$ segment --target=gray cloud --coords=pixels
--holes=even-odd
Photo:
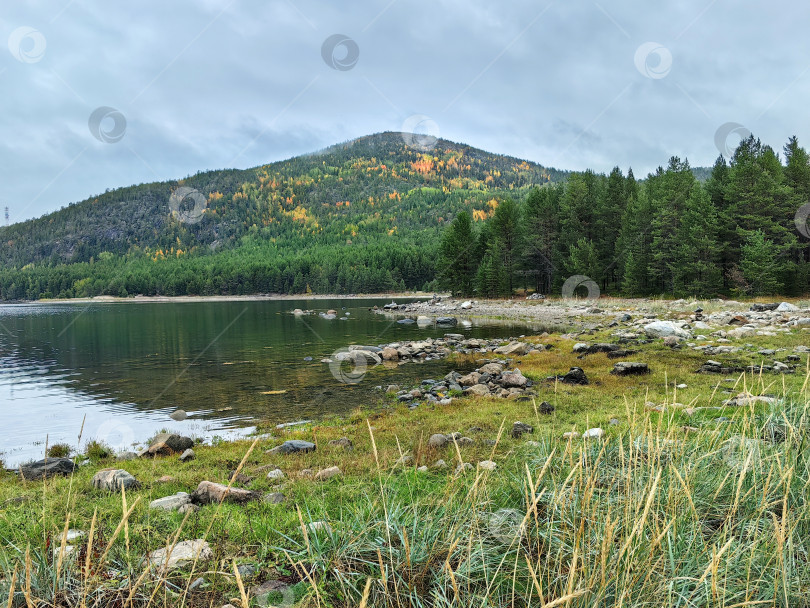
[[[804,33],[810,6],[784,0],[771,2],[694,0],[666,5],[625,1],[601,2],[444,0],[381,0],[339,4],[316,0],[209,0],[194,2],[93,3],[89,0],[29,1],[0,8],[0,42],[25,25],[41,32],[48,44],[42,59],[25,64],[0,45],[0,205],[10,205],[13,221],[32,217],[113,187],[179,177],[204,169],[253,166],[320,149],[332,143],[383,130],[397,130],[413,113],[431,116],[445,138],[567,169],[633,167],[636,175],[646,174],[675,154],[689,158],[693,165],[710,165],[717,155],[713,133],[725,122],[739,122],[777,149],[793,134],[810,146],[810,126],[804,110],[810,87],[810,43]],[[127,133],[118,144],[105,144],[92,137],[86,121],[98,106],[115,107],[127,117]],[[353,38],[361,51],[356,67],[348,71],[332,70],[321,58],[322,41],[336,32]],[[633,64],[637,47],[652,40],[669,49],[672,67],[663,79],[646,78]]]

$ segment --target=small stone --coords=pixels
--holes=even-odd
[[[160,433],[154,439],[150,445],[141,455],[150,457],[159,456],[166,456],[176,454],[181,454],[186,450],[193,447],[194,442],[191,438],[169,433]]]
[[[316,473],[314,477],[315,481],[324,481],[342,474],[340,469],[336,466],[332,466],[321,470]]]
[[[282,470],[277,468],[268,472],[266,477],[271,480],[280,479],[284,478],[285,476]]]
[[[432,466],[433,469],[442,470],[444,470],[448,468],[448,467],[447,463],[442,459],[438,459]]]
[[[497,464],[493,461],[489,460],[485,460],[480,462],[479,463],[479,467],[484,470],[491,471],[492,471],[496,470],[497,466]]]
[[[173,547],[157,549],[149,554],[149,559],[152,565],[171,570],[184,567],[192,563],[206,561],[212,559],[214,555],[210,545],[203,539],[198,539],[194,540],[184,541],[178,543]]]
[[[550,415],[555,411],[555,407],[551,404],[546,401],[542,401],[538,408],[539,413],[546,415]]]
[[[271,504],[280,504],[285,501],[286,497],[283,493],[278,492],[266,493],[268,494],[263,495],[262,500],[264,503]]]
[[[336,440],[331,440],[328,444],[330,447],[341,448],[348,450],[353,449],[353,442],[346,437],[344,437]]]
[[[179,458],[180,462],[187,462],[194,459],[196,455],[193,449],[189,448],[184,451]]]
[[[602,439],[605,435],[605,431],[601,428],[595,427],[597,428],[592,428],[585,431],[582,435],[582,439]]]
[[[199,506],[191,503],[183,505],[179,507],[177,511],[181,514],[192,513],[199,511]]]
[[[448,442],[448,438],[443,434],[432,434],[428,440],[427,444],[429,448],[439,449],[445,447]]]
[[[533,432],[533,428],[531,425],[518,421],[513,423],[511,434],[513,438],[518,439],[524,434]]]
[[[192,501],[196,504],[217,504],[223,502],[242,504],[259,498],[258,493],[239,488],[231,487],[230,488],[225,485],[208,481],[202,481],[192,495]]]
[[[571,431],[563,433],[562,438],[568,440],[572,440],[580,437],[579,433],[575,431]]]
[[[428,467],[424,465],[417,467],[417,472],[422,473],[428,472]]]
[[[179,409],[168,416],[173,420],[178,421],[182,421],[187,419],[188,417],[187,413],[183,409]]]
[[[458,464],[453,474],[457,475],[473,471],[474,469],[473,465],[469,463]]]
[[[332,528],[327,522],[323,521],[316,521],[312,522],[307,526],[310,531],[316,533],[320,532],[324,532],[328,534],[332,534]]]
[[[153,509],[159,509],[169,511],[179,510],[183,506],[191,503],[191,496],[184,492],[178,492],[177,494],[154,500],[148,506]]]

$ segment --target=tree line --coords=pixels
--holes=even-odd
[[[501,199],[491,218],[477,223],[466,210],[457,215],[441,237],[436,283],[458,295],[507,296],[519,288],[544,294],[558,293],[567,277],[583,274],[595,281],[603,293],[636,296],[667,294],[682,297],[751,296],[777,294],[796,295],[807,293],[810,282],[810,242],[804,221],[806,204],[810,214],[810,157],[793,136],[783,148],[783,157],[752,135],[741,142],[729,161],[720,155],[705,182],[699,182],[686,160],[675,157],[644,180],[636,180],[631,169],[626,176],[617,166],[607,176],[590,171],[571,173],[565,181],[532,189],[523,200]]]

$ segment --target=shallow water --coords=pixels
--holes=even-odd
[[[369,311],[370,306],[386,303],[382,300],[339,299],[145,303],[137,302],[0,305],[0,450],[7,465],[42,456],[46,439],[50,445],[62,441],[76,447],[81,430],[83,443],[91,438],[104,440],[118,450],[127,450],[163,428],[204,437],[227,436],[261,421],[285,422],[349,412],[359,405],[374,403],[381,397],[377,385],[414,382],[425,377],[444,375],[451,368],[446,361],[410,363],[390,369],[381,365],[369,370],[358,384],[340,383],[321,360],[350,344],[378,344],[455,332],[474,337],[500,337],[525,333],[526,326],[497,322],[452,329],[401,325]],[[290,312],[297,307],[322,312],[333,308],[349,320],[326,320],[317,314],[296,317]],[[174,422],[168,415],[181,408],[190,414],[186,421]]]

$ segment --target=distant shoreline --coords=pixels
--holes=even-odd
[[[188,302],[273,301],[348,299],[358,300],[363,299],[414,298],[419,299],[432,297],[434,293],[420,292],[407,293],[400,292],[396,293],[360,294],[343,295],[339,294],[274,294],[192,296],[137,296],[131,297],[99,296],[87,298],[70,298],[27,300],[0,302],[0,305],[44,304],[87,303],[175,303]]]

